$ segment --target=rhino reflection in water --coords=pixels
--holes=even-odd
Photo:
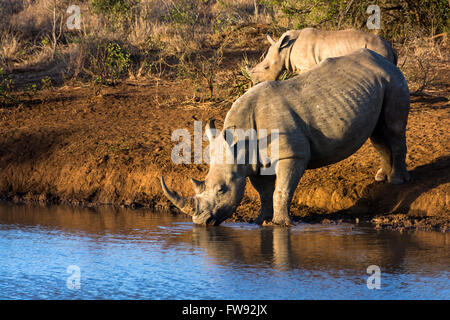
[[[270,155],[270,162],[275,168],[275,175],[260,175],[262,164],[212,163],[205,181],[192,180],[196,195],[189,198],[184,198],[169,190],[161,176],[162,187],[166,196],[183,212],[192,216],[195,224],[218,225],[231,216],[243,197],[247,177],[260,195],[261,209],[256,222],[261,223],[267,220],[280,225],[290,225],[289,211],[292,197],[304,170],[321,167],[340,161],[355,153],[369,137],[381,157],[381,167],[374,178],[378,181],[387,180],[391,183],[400,184],[410,179],[405,165],[406,147],[405,133],[409,108],[409,91],[404,76],[398,68],[378,54],[368,49],[361,49],[349,55],[325,60],[309,71],[286,81],[268,81],[253,87],[233,104],[225,119],[224,129],[237,128],[244,130],[279,130],[278,142],[279,150],[277,156]],[[230,149],[222,134],[215,135],[211,122],[206,128],[210,142],[212,160],[217,146]]]

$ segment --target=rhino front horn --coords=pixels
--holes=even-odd
[[[166,197],[179,209],[184,213],[188,215],[193,216],[195,215],[195,208],[194,204],[195,202],[195,198],[189,198],[187,199],[179,196],[175,193],[171,192],[167,187],[164,180],[163,176],[160,177],[162,189]]]

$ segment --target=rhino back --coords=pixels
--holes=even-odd
[[[387,41],[376,35],[371,34],[358,30],[353,29],[337,31],[332,31],[320,30],[312,28],[306,28],[300,33],[291,51],[290,61],[291,65],[301,71],[310,69],[325,59],[331,57],[336,57],[346,55],[351,53],[358,49],[365,48],[371,49],[384,57],[396,65],[396,55],[394,50]]]
[[[279,82],[275,81],[265,82],[256,86],[235,102],[226,119],[225,126],[254,126],[258,129],[279,130],[279,159],[294,157],[310,157],[310,169],[337,162],[356,152],[372,133],[378,120],[381,110],[386,89],[393,75],[404,80],[396,67],[377,54],[365,48],[347,56],[328,59],[309,71],[289,80]]]

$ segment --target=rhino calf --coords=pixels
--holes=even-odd
[[[410,179],[405,165],[406,147],[405,133],[409,108],[409,91],[405,78],[398,68],[378,54],[368,49],[360,49],[349,55],[327,59],[309,71],[285,81],[268,81],[255,86],[234,102],[226,117],[222,134],[215,133],[212,121],[205,128],[210,141],[211,163],[205,182],[192,179],[196,195],[189,198],[184,198],[169,190],[161,176],[162,191],[182,211],[192,216],[195,223],[209,225],[218,225],[231,216],[242,199],[247,177],[260,195],[261,210],[256,222],[261,223],[270,219],[274,224],[290,225],[289,209],[294,192],[304,171],[338,162],[355,153],[369,137],[381,157],[381,167],[374,178],[379,181],[387,179],[389,183],[400,184]],[[239,141],[231,143],[226,141],[223,133],[232,128],[239,128],[245,131],[255,130],[258,134],[262,131],[278,131],[278,152],[269,154],[269,163],[259,160],[255,163],[235,161],[227,164],[216,159],[224,154],[216,151],[222,148],[233,150]],[[265,164],[275,167],[274,175],[260,175]]]
[[[376,52],[394,64],[397,65],[397,53],[387,41],[376,35],[353,29],[337,31],[329,31],[312,28],[306,28],[301,30],[292,30],[285,32],[276,42],[267,34],[267,38],[271,45],[263,61],[250,70],[249,74],[253,84],[265,81],[276,80],[281,75],[284,70],[300,73],[312,68],[322,61],[327,58],[341,56],[349,54],[358,49],[367,48]]]

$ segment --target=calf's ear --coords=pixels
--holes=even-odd
[[[271,36],[268,32],[266,35],[266,37],[267,39],[271,45],[275,44],[276,42]]]
[[[289,35],[285,35],[280,39],[280,43],[279,50],[280,51],[285,48],[289,46],[292,42],[293,41],[290,37]]]

